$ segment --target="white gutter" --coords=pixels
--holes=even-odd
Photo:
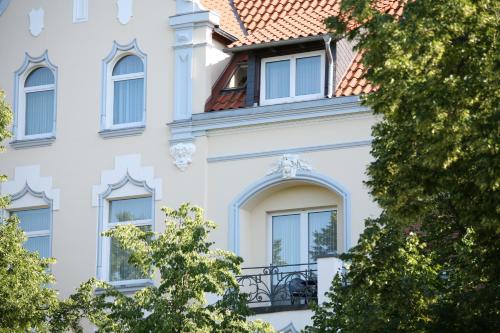
[[[328,35],[323,35],[324,43],[325,41],[325,46],[326,54],[328,62],[328,76],[327,80],[328,80],[327,92],[326,96],[329,98],[333,98],[334,88],[334,61],[333,56],[330,45],[332,40],[331,36],[327,34]]]

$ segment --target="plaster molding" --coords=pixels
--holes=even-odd
[[[147,54],[142,51],[138,44],[136,38],[127,44],[121,44],[114,40],[110,53],[102,60],[101,69],[101,96],[100,119],[100,133],[103,137],[107,138],[115,136],[119,136],[139,134],[138,131],[132,130],[138,128],[145,127],[146,121],[147,81]],[[143,113],[143,120],[140,124],[134,123],[129,126],[125,126],[119,129],[112,129],[107,127],[107,118],[112,115],[112,110],[108,110],[108,100],[110,93],[109,83],[111,79],[112,70],[119,59],[127,55],[134,55],[140,58],[144,66],[144,83],[143,92],[144,102]]]
[[[177,168],[183,172],[187,170],[188,166],[192,163],[192,156],[196,151],[196,147],[194,143],[186,142],[183,142],[172,145],[170,149],[171,156],[174,158],[174,163],[177,167]]]
[[[263,158],[282,155],[287,154],[293,154],[315,152],[333,150],[354,148],[370,146],[372,141],[371,137],[370,139],[366,140],[339,143],[322,145],[310,146],[293,148],[276,150],[248,153],[229,155],[216,156],[207,158],[207,163],[214,163],[232,161],[248,159],[259,158]]]
[[[201,4],[199,0],[175,0],[176,2],[176,14],[181,14],[190,13],[198,11],[203,11],[207,9]]]
[[[14,118],[12,130],[14,140],[10,144],[15,148],[23,148],[49,145],[55,140],[57,119],[57,107],[58,85],[58,68],[50,61],[47,49],[41,56],[34,57],[25,52],[23,64],[14,72],[14,102],[13,106],[14,114]],[[46,136],[34,139],[26,138],[19,132],[19,113],[25,110],[20,110],[21,102],[23,92],[24,82],[27,77],[34,69],[39,67],[46,67],[50,69],[54,76],[54,106],[53,129],[52,133],[47,133]]]
[[[89,3],[88,5],[88,0],[73,0],[73,23],[79,23],[88,21],[88,9]]]
[[[110,250],[109,239],[101,234],[109,228],[107,218],[109,211],[109,205],[108,200],[112,197],[114,193],[119,192],[119,197],[132,197],[139,194],[149,193],[152,197],[152,213],[151,226],[154,231],[154,216],[155,206],[154,202],[161,199],[161,179],[143,179],[144,177],[151,178],[153,172],[153,168],[140,168],[140,155],[124,155],[115,158],[115,173],[111,170],[103,171],[101,177],[101,185],[94,186],[93,191],[93,202],[94,200],[94,195],[97,194],[98,211],[98,227],[97,256],[96,277],[105,281],[109,279],[107,272],[103,268],[109,264]],[[125,291],[135,289],[139,285],[150,284],[153,282],[149,279],[138,279],[140,280],[120,281],[109,282],[118,289]],[[116,182],[112,183],[123,171],[123,166],[127,168],[122,178]],[[103,181],[111,183],[103,184]]]
[[[141,167],[141,158],[140,154],[133,154],[129,155],[115,156],[115,162],[114,169],[108,170],[102,170],[101,175],[100,184],[92,186],[92,206],[96,207],[99,206],[100,196],[106,196],[107,191],[122,187],[126,183],[130,182],[138,186],[144,186],[151,190],[154,195],[155,200],[162,200],[162,182],[161,178],[154,178],[154,167]]]
[[[329,118],[341,116],[352,116],[371,113],[370,109],[362,105],[358,96],[352,97],[341,97],[329,99],[327,98],[311,101],[288,103],[275,105],[263,106],[195,114],[186,119],[176,119],[172,122],[168,124],[171,132],[171,143],[206,135],[207,131],[231,129],[239,127],[257,126],[267,124]]]
[[[14,173],[14,178],[11,180],[1,184],[1,195],[10,195],[13,201],[21,198],[28,193],[29,193],[36,197],[43,198],[48,203],[50,202],[53,210],[58,210],[60,207],[60,189],[53,188],[52,177],[42,177],[40,171],[40,165],[31,165],[29,166],[24,166],[16,167]]]
[[[283,328],[277,331],[280,333],[299,333],[299,330],[296,329],[292,321],[288,325]]]
[[[343,201],[343,224],[344,252],[347,252],[351,246],[351,202],[349,190],[340,183],[326,175],[311,171],[304,171],[298,170],[294,179],[283,179],[281,174],[276,173],[264,177],[256,181],[251,184],[235,197],[229,206],[229,233],[228,237],[229,243],[229,250],[240,256],[240,211],[243,205],[258,194],[277,185],[282,184],[288,181],[301,181],[323,187],[336,193],[342,197]]]
[[[116,1],[117,7],[117,18],[119,22],[123,25],[126,25],[130,20],[133,15],[133,0],[118,0]]]
[[[134,136],[139,135],[143,133],[145,129],[145,126],[139,126],[135,127],[128,127],[117,129],[107,129],[99,131],[99,134],[102,138],[106,139],[119,137]]]
[[[37,8],[39,9],[32,8],[28,15],[29,19],[29,30],[32,36],[37,37],[40,35],[44,27],[44,12],[43,8]]]
[[[267,175],[271,175],[276,174],[281,175],[282,179],[287,179],[294,178],[298,171],[311,171],[312,167],[305,161],[299,158],[299,156],[294,154],[284,154],[275,164],[268,172]]]

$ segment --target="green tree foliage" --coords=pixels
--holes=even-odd
[[[373,0],[343,0],[341,18],[331,18],[326,22],[336,35],[346,35],[357,40],[359,49],[364,52],[363,63],[368,70],[364,77],[379,88],[363,100],[382,119],[373,129],[372,153],[375,159],[368,169],[371,193],[383,210],[383,215],[377,220],[367,222],[367,227],[358,244],[344,258],[352,263],[349,272],[344,278],[337,278],[332,285],[329,304],[315,313],[315,327],[308,331],[337,332],[338,328],[343,332],[459,332],[494,331],[500,327],[500,198],[499,192],[500,182],[500,79],[500,2],[496,0],[419,0],[407,2],[402,17],[378,12]],[[357,29],[349,30],[346,22],[362,22]]]
[[[159,278],[159,284],[141,289],[133,295],[125,295],[113,287],[102,282],[90,281],[84,284],[71,299],[72,304],[67,307],[69,313],[75,316],[75,308],[80,312],[80,316],[85,316],[98,328],[99,332],[271,332],[270,326],[261,322],[247,322],[246,317],[250,313],[246,305],[246,297],[238,292],[238,284],[235,277],[240,271],[241,258],[229,252],[212,248],[213,243],[208,241],[209,234],[215,227],[214,223],[203,219],[203,209],[184,204],[177,210],[163,208],[166,216],[164,233],[156,233],[130,225],[121,225],[104,234],[115,239],[130,253],[129,262],[133,264],[146,276]],[[219,300],[212,304],[207,303],[207,295],[214,295]],[[98,295],[94,296],[95,286],[100,288]],[[62,318],[68,315],[63,313]]]

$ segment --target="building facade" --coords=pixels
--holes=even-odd
[[[371,127],[377,120],[368,109],[361,106],[359,96],[373,88],[360,78],[363,68],[351,42],[328,35],[322,20],[338,12],[338,1],[150,0],[146,1],[46,0],[1,0],[0,5],[0,84],[14,110],[13,136],[0,158],[0,169],[10,180],[1,185],[1,195],[10,195],[13,203],[6,214],[17,214],[28,237],[27,248],[58,259],[52,268],[61,296],[66,298],[82,282],[93,276],[109,281],[127,293],[151,283],[128,265],[126,255],[111,240],[101,236],[101,232],[125,221],[160,232],[163,228],[161,206],[175,207],[187,201],[204,208],[207,217],[219,224],[212,237],[218,247],[234,251],[245,259],[241,287],[250,294],[256,317],[270,321],[278,331],[295,332],[311,321],[307,303],[322,297],[339,265],[334,256],[354,246],[367,218],[380,213],[364,184],[366,167],[370,162]]]

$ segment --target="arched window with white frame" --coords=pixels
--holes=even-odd
[[[145,129],[146,113],[146,78],[147,74],[146,65],[146,55],[139,49],[135,40],[127,45],[120,45],[115,42],[112,50],[108,56],[103,60],[103,83],[101,117],[101,126],[100,135],[105,138],[117,136],[140,134]]]
[[[14,140],[10,144],[15,148],[23,148],[48,145],[55,139],[56,125],[57,85],[57,68],[49,60],[46,51],[42,56],[34,58],[26,54],[25,60],[23,64],[15,73],[14,116],[14,122],[13,126]]]
[[[20,116],[20,122],[23,126],[23,136],[27,138],[35,138],[37,137],[51,135],[53,131],[55,112],[55,79],[51,70],[46,67],[38,67],[31,71],[27,77],[24,84],[24,109]]]
[[[109,101],[113,103],[112,126],[118,126],[134,124],[140,125],[143,121],[144,93],[144,66],[142,61],[137,55],[126,55],[120,58],[113,68],[111,80],[112,80],[112,90],[113,98]]]

